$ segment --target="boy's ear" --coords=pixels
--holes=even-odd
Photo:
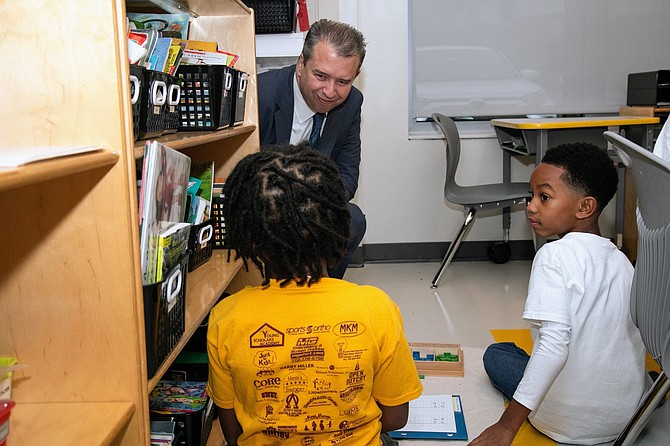
[[[597,207],[597,201],[594,197],[590,196],[585,196],[580,201],[580,205],[579,209],[577,213],[577,219],[585,219],[590,217],[596,213]]]

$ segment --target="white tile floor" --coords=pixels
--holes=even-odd
[[[438,268],[439,263],[369,263],[360,268],[348,268],[345,280],[361,284],[375,285],[387,292],[399,306],[403,315],[407,337],[410,342],[426,342],[457,343],[469,347],[484,348],[494,341],[490,329],[508,329],[527,328],[529,324],[521,319],[530,269],[531,261],[512,261],[502,265],[489,262],[453,262],[446,270],[437,289],[430,288],[431,281]],[[655,412],[647,427],[638,438],[635,445],[652,446],[670,445],[670,404],[666,403]]]

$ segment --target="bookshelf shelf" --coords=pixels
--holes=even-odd
[[[119,430],[129,422],[135,410],[134,404],[130,402],[101,402],[99,403],[27,403],[17,405],[12,411],[10,419],[11,424],[10,433],[11,444],[18,445],[35,445],[68,446],[81,443],[82,437],[87,440],[86,444],[111,445]]]
[[[155,140],[167,145],[176,150],[182,150],[186,148],[195,147],[209,143],[222,141],[239,135],[250,134],[256,129],[256,125],[243,125],[216,131],[191,132],[190,131],[174,133],[156,138]],[[138,140],[134,146],[134,155],[136,159],[142,158],[144,148],[145,140]]]
[[[70,175],[86,171],[113,165],[119,161],[119,154],[106,151],[78,155],[74,155],[31,163],[12,169],[0,169],[0,191],[6,190],[14,188]]]

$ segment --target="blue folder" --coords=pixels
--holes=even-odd
[[[453,399],[454,415],[456,428],[456,432],[447,432],[439,430],[441,424],[435,424],[435,430],[412,430],[413,426],[409,424],[402,429],[389,432],[389,435],[394,439],[425,439],[448,440],[468,440],[468,436],[460,395],[450,395]],[[410,401],[410,418],[412,410],[412,404]]]

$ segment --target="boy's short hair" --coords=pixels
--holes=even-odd
[[[270,278],[280,280],[284,286],[294,279],[300,284],[316,282],[326,274],[323,264],[334,267],[345,254],[351,231],[351,220],[344,189],[338,169],[333,162],[305,143],[298,146],[280,145],[261,148],[260,152],[251,154],[242,159],[233,170],[223,188],[224,200],[222,212],[226,226],[225,245],[236,252],[236,258],[249,259],[261,270],[266,285]]]
[[[543,163],[562,168],[566,171],[562,176],[563,181],[575,192],[588,196],[592,196],[596,199],[598,213],[602,212],[617,191],[618,179],[617,171],[614,163],[605,150],[593,144],[587,143],[571,143],[557,146],[548,150],[542,160]]]

